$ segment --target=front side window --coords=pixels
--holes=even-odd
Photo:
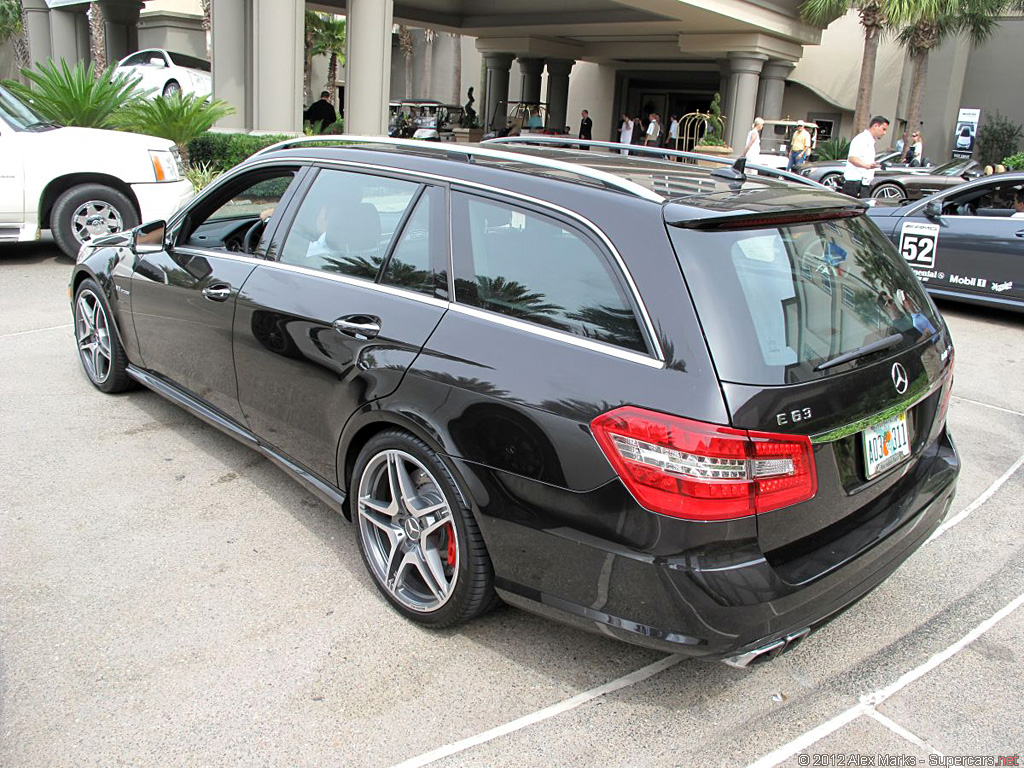
[[[453,195],[454,230],[457,244],[456,301],[579,336],[642,352],[649,351],[621,278],[601,249],[587,235],[553,217],[497,201],[461,193]]]
[[[374,280],[380,270],[396,232],[421,186],[414,182],[332,169],[321,169],[306,195],[284,242],[279,260],[283,263]]]
[[[1019,195],[1024,194],[1024,184],[1018,182],[1000,182],[974,186],[973,188],[948,196],[943,205],[943,216],[967,216],[1010,217],[1015,213],[1015,201]]]

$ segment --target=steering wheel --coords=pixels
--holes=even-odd
[[[242,240],[242,252],[249,254],[254,253],[269,220],[259,219],[250,226],[245,233]]]

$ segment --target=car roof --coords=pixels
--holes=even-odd
[[[343,154],[366,161],[368,152],[396,165],[395,158],[412,156],[444,161],[446,175],[471,181],[475,170],[485,168],[623,193],[659,204],[678,203],[695,212],[699,210],[716,213],[752,211],[751,202],[755,199],[758,212],[797,208],[812,204],[814,208],[849,208],[851,199],[794,176],[775,178],[776,172],[766,169],[771,175],[749,173],[736,176],[728,164],[714,168],[656,158],[571,149],[537,143],[452,144],[372,137],[337,136],[330,139],[319,137],[300,138],[283,142],[261,151],[255,157],[280,157],[337,160]]]

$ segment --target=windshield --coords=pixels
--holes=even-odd
[[[935,168],[930,172],[934,175],[938,175],[947,176],[960,175],[969,163],[962,160],[955,160],[946,163]]]
[[[39,125],[49,125],[48,121],[6,89],[0,86],[0,116],[12,127],[17,130],[26,130]]]
[[[763,385],[782,385],[814,380],[878,358],[869,357],[823,370],[816,370],[822,363],[899,333],[900,339],[882,355],[889,355],[908,348],[937,331],[941,324],[931,303],[903,259],[867,216],[774,228],[713,232],[669,228],[673,241],[721,378],[728,382]]]

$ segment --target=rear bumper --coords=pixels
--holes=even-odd
[[[161,182],[133,184],[132,189],[139,203],[140,209],[140,219],[142,223],[160,220],[167,220],[193,197],[195,193],[191,183],[187,180],[183,179],[175,182]]]
[[[824,570],[821,576],[798,584],[784,580],[785,570],[774,567],[740,525],[724,531],[729,536],[716,544],[706,528],[698,533],[701,545],[660,554],[660,545],[675,537],[668,532],[645,552],[567,527],[537,528],[535,523],[481,516],[481,527],[495,563],[497,592],[510,604],[580,628],[671,653],[714,658],[734,657],[766,647],[779,653],[865,596],[917,550],[945,518],[955,493],[959,462],[951,440],[944,431],[922,458],[913,491],[901,497],[898,513],[886,513],[887,524],[879,538],[838,567]],[[548,567],[522,567],[522,562],[547,563]],[[662,521],[666,529],[678,521]]]

